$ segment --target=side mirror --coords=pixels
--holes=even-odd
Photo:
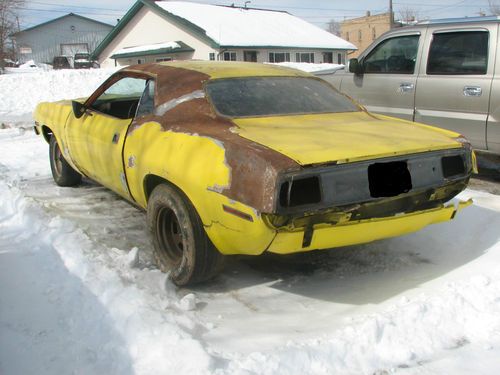
[[[348,61],[348,66],[349,72],[356,74],[362,74],[363,72],[363,67],[362,65],[357,58],[353,58]]]
[[[81,118],[85,112],[86,110],[86,108],[83,103],[81,103],[77,101],[72,101],[72,107],[74,115],[77,119]]]

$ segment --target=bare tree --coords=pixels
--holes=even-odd
[[[340,36],[341,34],[341,26],[339,22],[332,19],[327,24],[327,31],[337,36]]]
[[[398,13],[400,21],[404,24],[409,24],[418,20],[418,13],[419,12],[414,9],[407,6],[402,8],[398,11]]]
[[[5,63],[4,59],[6,55],[7,49],[7,41],[11,33],[18,31],[17,22],[19,7],[24,4],[24,0],[0,0],[0,71],[2,71]]]
[[[500,6],[498,2],[493,0],[488,0],[489,5],[489,9],[492,14],[495,15],[500,15]]]

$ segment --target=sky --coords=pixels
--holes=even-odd
[[[389,8],[389,0],[358,0],[354,1],[316,0],[312,1],[300,0],[253,0],[247,5],[250,7],[279,10],[283,10],[288,12],[320,27],[325,28],[327,23],[331,20],[339,21],[364,16],[368,10],[373,14],[386,12]],[[87,0],[83,1],[75,0],[26,0],[20,11],[19,23],[21,30],[64,15],[71,12],[114,25],[126,12],[136,0]],[[488,1],[492,1],[500,5],[500,0],[397,0],[393,0],[393,7],[396,20],[402,11],[409,10],[416,12],[419,19],[479,16],[483,12],[487,15],[491,14]],[[245,0],[196,0],[196,2],[212,4],[244,6]]]

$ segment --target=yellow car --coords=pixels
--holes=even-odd
[[[364,243],[416,231],[430,224],[449,220],[469,202],[445,204],[465,188],[475,167],[475,159],[468,141],[458,134],[429,126],[369,113],[321,79],[293,69],[253,63],[187,61],[130,66],[112,75],[88,99],[39,104],[35,112],[35,130],[49,142],[51,168],[55,182],[61,186],[77,185],[83,175],[100,183],[146,211],[154,242],[154,253],[159,266],[178,285],[192,284],[212,278],[221,268],[225,254],[259,255],[265,252],[284,254]]]

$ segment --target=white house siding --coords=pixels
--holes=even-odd
[[[219,52],[191,34],[179,28],[164,18],[158,15],[146,7],[143,7],[103,51],[99,57],[99,61],[102,67],[115,66],[115,60],[110,58],[115,52],[123,48],[172,41],[181,41],[192,47],[195,51],[190,58],[194,59],[209,60],[209,54]],[[128,65],[125,59],[118,59],[117,64]],[[133,63],[137,63],[137,58],[134,58]]]
[[[25,52],[31,50],[31,53],[20,53],[18,57],[21,62],[25,62],[29,60],[33,60],[40,63],[52,63],[54,57],[63,54],[61,45],[76,44],[88,45],[88,52],[92,52],[111,30],[112,26],[95,22],[71,15],[43,25],[14,34],[14,37],[18,51]]]

